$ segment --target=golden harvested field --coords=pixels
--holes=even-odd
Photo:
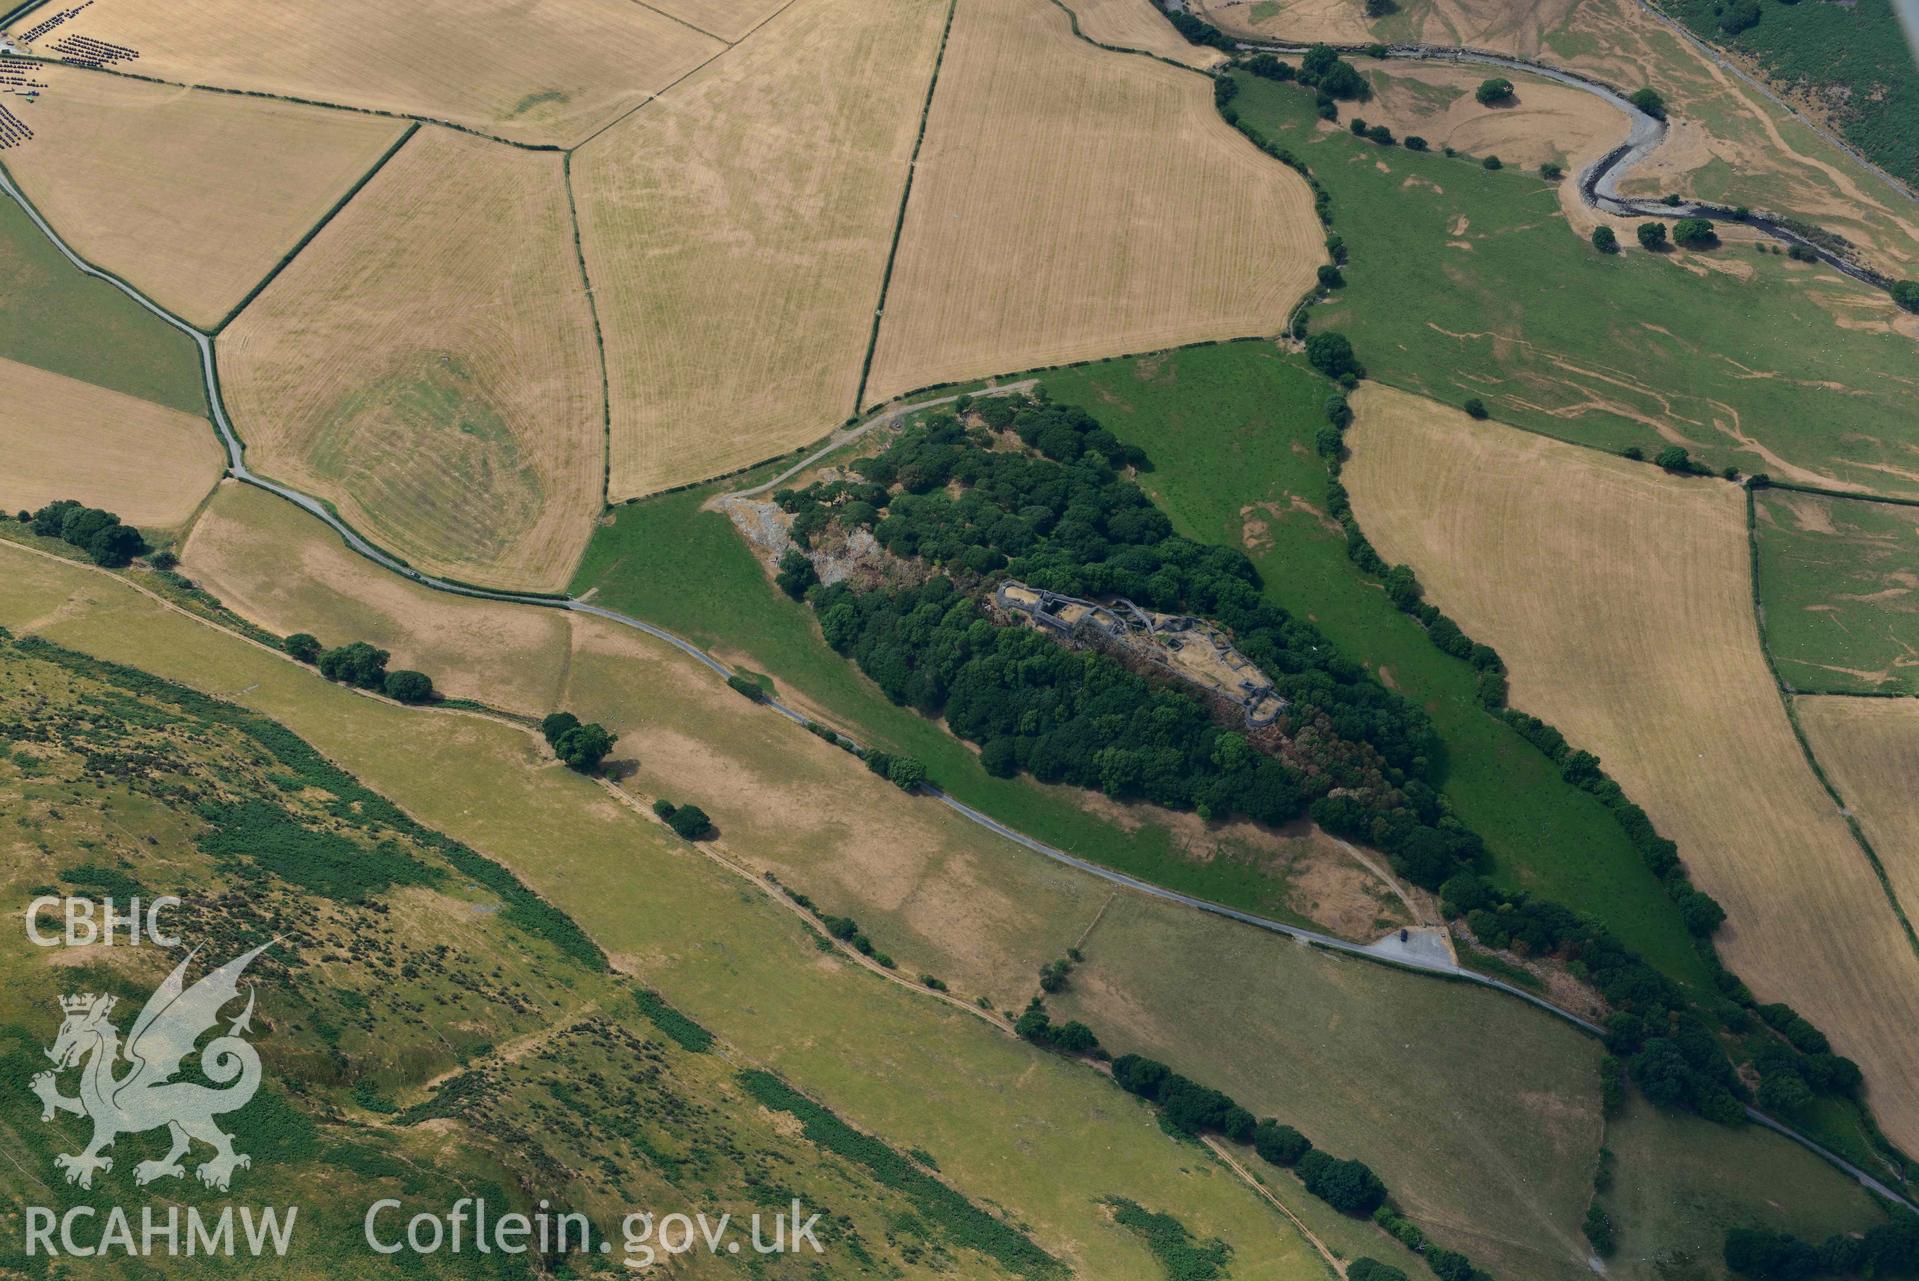
[[[1650,83],[1665,97],[1674,126],[1665,144],[1620,184],[1623,194],[1654,197],[1675,190],[1704,199],[1779,211],[1811,220],[1847,236],[1878,267],[1896,277],[1919,275],[1919,220],[1909,202],[1855,160],[1729,70],[1720,66],[1634,0],[1545,0],[1401,0],[1396,12],[1376,22],[1366,21],[1359,0],[1200,0],[1199,12],[1228,32],[1271,39],[1361,42],[1375,40],[1459,44],[1543,61],[1604,79],[1629,91]],[[1370,78],[1381,65],[1360,57],[1355,65]],[[1466,68],[1482,78],[1505,71]]]
[[[1471,419],[1456,410],[1368,384],[1355,400],[1357,423],[1347,478],[1359,522],[1385,558],[1413,566],[1432,600],[1471,635],[1497,648],[1511,668],[1511,703],[1558,726],[1575,745],[1591,751],[1679,848],[1695,881],[1724,905],[1729,918],[1718,938],[1727,962],[1764,1001],[1787,1000],[1865,1069],[1871,1103],[1885,1131],[1901,1145],[1919,1144],[1919,964],[1875,874],[1800,751],[1759,648],[1751,600],[1743,496],[1719,480],[1674,478],[1656,468]]]
[[[1210,68],[1225,60],[1223,52],[1206,46],[1191,44],[1179,34],[1151,0],[1068,0],[1068,6],[1077,17],[1081,32],[1089,38],[1106,44],[1148,52],[1199,68]]]
[[[738,41],[758,25],[767,20],[793,0],[647,0],[646,6],[664,13],[728,42]]]
[[[117,512],[126,523],[151,528],[170,528],[185,523],[221,474],[225,461],[208,420],[20,363],[0,359],[0,508],[10,513],[69,498]]]
[[[1919,807],[1914,804],[1915,787],[1919,787],[1919,699],[1830,696],[1810,696],[1794,700],[1800,723],[1820,764],[1871,842],[1909,919],[1919,912]]]
[[[202,328],[219,322],[387,151],[405,127],[394,120],[273,101],[173,88],[60,67],[45,67],[39,73],[49,86],[36,101],[13,108],[35,133],[30,141],[8,152],[7,163],[24,190],[81,255],[132,282],[163,306]]]
[[[612,404],[611,493],[616,500],[731,471],[822,437],[851,413],[918,122],[946,13],[946,0],[899,0],[878,10],[860,0],[810,0],[787,9],[734,51],[579,151],[572,167],[583,241],[605,337]]]
[[[135,50],[139,57],[122,67],[165,80],[266,93],[446,120],[523,142],[569,145],[664,87],[726,47],[679,21],[626,0],[413,0],[405,5],[378,0],[278,0],[265,6],[240,0],[94,0],[30,45],[31,52],[58,59],[60,43],[76,35]],[[36,27],[50,15],[46,8],[17,20],[9,34]]]
[[[1510,105],[1490,107],[1480,105],[1473,96],[1487,70],[1444,63],[1394,62],[1382,65],[1366,63],[1375,97],[1351,109],[1371,124],[1387,124],[1397,136],[1422,135],[1435,150],[1449,145],[1475,156],[1498,155],[1506,165],[1533,168],[1548,160],[1562,164],[1570,177],[1626,139],[1630,125],[1624,113],[1591,94],[1546,79],[1510,74],[1517,91]]]
[[[1324,260],[1323,235],[1303,179],[1255,150],[1217,116],[1207,79],[1142,57],[1104,51],[1072,36],[1066,14],[1046,0],[961,0],[931,110],[866,394],[870,404],[922,386],[1068,361],[1278,330]]]
[[[492,585],[549,591],[563,587],[602,507],[603,420],[597,354],[573,243],[559,156],[519,151],[430,126],[422,129],[221,336],[219,362],[228,407],[259,471],[334,501],[350,524],[425,570]]]
[[[570,642],[569,616],[559,609],[504,606],[432,591],[416,585],[350,551],[333,531],[285,500],[249,485],[228,481],[196,521],[182,552],[182,571],[240,615],[280,635],[311,632],[329,647],[361,639],[391,652],[390,668],[424,670],[442,693],[537,717],[557,708]]]

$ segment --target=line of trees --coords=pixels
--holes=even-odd
[[[592,774],[598,771],[604,759],[617,741],[617,737],[597,722],[583,723],[571,712],[557,711],[543,718],[540,726],[543,737],[560,761],[580,773]]]
[[[1760,1281],[1804,1281],[1824,1277],[1849,1277],[1898,1278],[1919,1276],[1919,1217],[1902,1213],[1892,1222],[1875,1226],[1859,1236],[1835,1233],[1816,1246],[1787,1233],[1748,1227],[1734,1227],[1726,1236],[1722,1255],[1730,1271]]]
[[[123,523],[115,513],[85,505],[76,500],[55,500],[34,511],[20,510],[15,518],[38,536],[59,539],[86,553],[99,566],[120,569],[148,550],[145,540],[137,529]]]
[[[282,643],[282,649],[298,661],[316,667],[327,680],[381,693],[402,703],[419,704],[431,701],[435,696],[433,681],[425,674],[412,669],[386,670],[391,654],[362,640],[326,649],[312,633],[300,632],[288,636]]]

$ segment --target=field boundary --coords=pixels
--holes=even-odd
[[[611,509],[610,488],[611,419],[610,392],[610,379],[603,332],[598,313],[596,298],[584,252],[583,238],[571,176],[572,151],[568,151],[562,157],[562,184],[566,196],[576,259],[592,325],[599,367],[602,396],[602,513]],[[584,545],[572,571],[577,573],[579,562],[585,555]]]
[[[1767,638],[1764,607],[1760,597],[1756,499],[1754,489],[1749,485],[1744,488],[1749,565],[1749,591],[1757,640],[1794,737],[1809,768],[1844,820],[1853,839],[1869,863],[1915,955],[1919,957],[1919,936],[1893,886],[1886,868],[1848,805],[1826,773],[1801,725],[1794,702],[1794,693],[1781,676]]]
[[[361,177],[326,211],[237,303],[206,333],[216,338],[254,301],[370,182],[422,127],[419,121],[412,122]]]
[[[948,0],[947,13],[920,116],[918,129],[910,155],[877,303],[852,407],[853,417],[860,416],[900,245],[919,156],[927,130],[932,106],[952,27],[956,17],[959,0]]]
[[[277,93],[203,83],[191,83],[85,63],[73,62],[30,53],[9,55],[34,64],[60,67],[166,87],[288,103],[328,110],[436,125],[502,145],[529,151],[562,152],[570,149],[554,143],[528,143],[508,138],[450,120],[431,116]]]
[[[1214,72],[1183,63],[1153,51],[1106,43],[1088,35],[1082,31],[1077,13],[1063,0],[1050,0],[1053,4],[1067,14],[1073,36],[1106,52],[1144,57],[1210,80],[1214,78]],[[1157,8],[1156,0],[1149,1]]]

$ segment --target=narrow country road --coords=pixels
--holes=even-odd
[[[90,263],[73,250],[18,187],[11,173],[0,163],[0,190],[15,201],[61,255],[83,274],[111,284],[151,314],[191,338],[198,348],[209,413],[227,455],[229,474],[295,504],[333,529],[354,552],[428,589],[476,599],[573,611],[639,630],[678,649],[723,679],[735,672],[684,637],[644,620],[573,597],[496,591],[423,573],[365,539],[319,499],[250,471],[245,461],[243,444],[229,420],[220,392],[213,341],[208,335],[160,306],[125,280]],[[929,784],[924,792],[968,820],[1035,853],[1116,885],[1331,951],[1438,978],[1471,983],[1506,993],[1598,1037],[1604,1029],[1523,989],[1490,976],[1404,954],[1386,955],[1369,947],[1174,891],[1104,866],[1031,838]],[[1919,1213],[1918,1206],[1835,1153],[1750,1107],[1747,1112],[1758,1122],[1801,1144],[1874,1192]],[[769,696],[764,704],[790,720],[805,724],[809,718]],[[914,405],[888,411],[894,416],[920,406]],[[951,396],[921,403],[947,403]]]

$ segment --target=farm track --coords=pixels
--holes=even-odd
[[[81,273],[111,284],[156,318],[191,337],[199,349],[209,411],[234,478],[283,498],[330,526],[355,553],[430,590],[499,603],[564,609],[638,630],[675,648],[725,680],[737,673],[690,641],[656,624],[570,596],[500,591],[424,573],[368,541],[321,500],[252,471],[244,462],[244,444],[224,411],[212,337],[154,302],[132,284],[82,258],[51,226],[0,163],[0,190],[17,203],[52,245]],[[1461,967],[1427,963],[1410,956],[1381,954],[1369,947],[1174,891],[1079,857],[1025,835],[928,783],[921,791],[972,822],[1035,853],[1118,886],[1296,940],[1304,944],[1417,973],[1480,985],[1514,996],[1596,1037],[1605,1035],[1602,1027],[1515,985]],[[1388,48],[1391,57],[1479,62],[1535,73],[1603,96],[1657,126],[1657,137],[1639,146],[1640,131],[1580,175],[1580,193],[1591,204],[1615,198],[1598,189],[1617,177],[1620,165],[1636,163],[1665,135],[1664,125],[1632,107],[1614,87],[1548,66],[1469,49],[1411,45]],[[1814,1140],[1749,1106],[1749,1118],[1806,1148],[1872,1192],[1919,1214],[1919,1206]],[[1845,275],[1884,287],[1884,278],[1800,238],[1797,234],[1750,213],[1744,220],[1780,239],[1805,245]],[[1718,216],[1734,221],[1733,212],[1707,204],[1644,205],[1649,217]],[[804,726],[811,719],[769,695],[760,701],[780,715]],[[517,143],[452,124],[462,132],[530,150],[569,150]],[[1241,43],[1248,51],[1301,52],[1305,46]],[[1639,214],[1643,202],[1617,201],[1625,212]],[[11,13],[8,22],[37,6],[35,2]],[[921,405],[907,405],[892,410],[894,418]],[[1157,59],[1142,50],[1122,50]],[[1349,53],[1364,46],[1344,46]]]

